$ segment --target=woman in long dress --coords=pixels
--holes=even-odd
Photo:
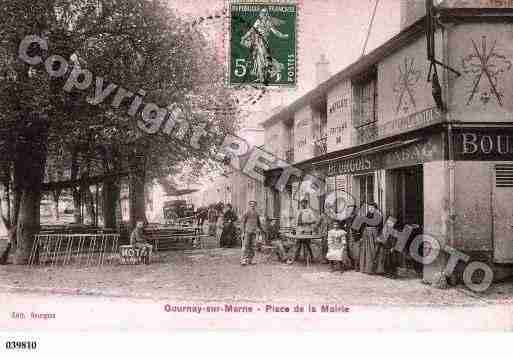
[[[220,202],[217,206],[216,211],[215,232],[217,242],[220,246],[221,242],[221,238],[223,230],[224,224],[224,212],[223,214],[224,205]]]
[[[382,227],[382,215],[380,214],[376,203],[371,203],[369,206],[369,210],[366,218],[373,219],[362,225],[364,226],[360,249],[360,272],[370,274],[381,274],[385,272],[382,264],[380,264],[381,260],[380,252],[378,252],[377,239]]]

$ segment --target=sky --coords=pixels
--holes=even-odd
[[[360,57],[374,6],[376,0],[298,0],[299,8],[298,39],[298,85],[296,89],[280,91],[281,95],[271,92],[272,96],[260,102],[260,107],[270,108],[279,105],[286,105],[315,87],[316,83],[315,74],[315,64],[319,59],[321,54],[325,54],[328,60],[331,74],[335,74],[354,62]],[[400,0],[380,0],[367,47],[367,53],[392,37],[399,31],[400,17],[399,11],[400,5]],[[221,13],[227,4],[226,0],[168,0],[169,6],[177,11],[179,16],[186,18],[195,19]],[[227,27],[226,19],[204,21],[201,27],[208,38],[214,42],[220,56],[225,64],[226,44],[225,35]],[[261,110],[257,105],[254,110]]]
[[[253,127],[270,116],[272,109],[280,105],[287,105],[316,86],[316,69],[315,64],[320,59],[321,53],[325,55],[330,64],[330,74],[335,74],[357,60],[361,55],[371,16],[376,0],[296,0],[299,5],[298,28],[298,86],[294,89],[268,92],[268,96],[246,110],[248,114],[247,118],[242,119],[243,127]],[[400,22],[400,0],[380,0],[367,46],[366,54],[399,32]],[[169,6],[174,9],[180,17],[191,20],[197,20],[201,17],[214,16],[221,13],[227,4],[227,0],[168,0]],[[228,19],[224,18],[204,21],[200,27],[207,38],[212,41],[222,62],[226,64]],[[211,185],[210,179],[206,178],[201,181],[201,187],[205,188]]]

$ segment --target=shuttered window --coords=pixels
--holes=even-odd
[[[496,187],[501,188],[513,188],[513,164],[503,164],[499,165],[495,165],[495,173]]]
[[[353,105],[353,127],[358,128],[376,122],[377,111],[377,93],[378,95],[377,86],[377,78],[375,73],[372,73],[364,79],[353,81],[353,96],[354,100]]]

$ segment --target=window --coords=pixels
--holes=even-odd
[[[329,198],[323,197],[321,203],[325,203],[324,204],[325,209],[329,209],[337,213],[344,210],[348,204],[353,203],[347,198],[348,192],[347,183],[347,179],[346,175],[340,175],[326,178],[326,190],[328,194],[330,194]]]
[[[358,176],[359,184],[359,193],[360,197],[359,199],[361,205],[370,203],[374,202],[374,174],[367,174],[369,175]]]
[[[285,152],[285,158],[287,162],[292,163],[294,160],[294,130],[293,121],[289,124],[286,126],[288,142],[286,145]]]
[[[327,104],[325,100],[320,107],[319,110],[319,120],[320,124],[319,133],[319,138],[323,138],[327,136]]]
[[[370,73],[366,74],[358,79],[353,79],[353,96],[354,100],[353,105],[353,126],[357,128],[377,122],[377,76],[375,70]]]

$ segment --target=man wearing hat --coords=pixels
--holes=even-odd
[[[314,228],[317,223],[317,219],[315,214],[312,209],[308,207],[308,199],[304,198],[300,202],[301,208],[298,212],[296,224],[297,225],[296,232],[298,234],[313,234]]]
[[[311,235],[314,233],[314,229],[317,223],[317,218],[315,214],[312,209],[308,207],[308,199],[304,198],[300,202],[301,208],[298,213],[296,223],[296,234],[301,235]],[[301,251],[302,245],[298,245],[296,248],[295,259],[299,258],[299,256]],[[306,250],[308,250],[310,258],[314,259],[313,258],[313,254],[310,245],[306,245]]]
[[[243,247],[243,251],[241,261],[241,265],[251,264],[253,258],[255,254],[255,247],[256,235],[257,229],[263,232],[265,232],[261,223],[259,215],[256,209],[257,202],[252,199],[249,203],[249,209],[241,219],[242,229],[243,234],[244,232]]]

